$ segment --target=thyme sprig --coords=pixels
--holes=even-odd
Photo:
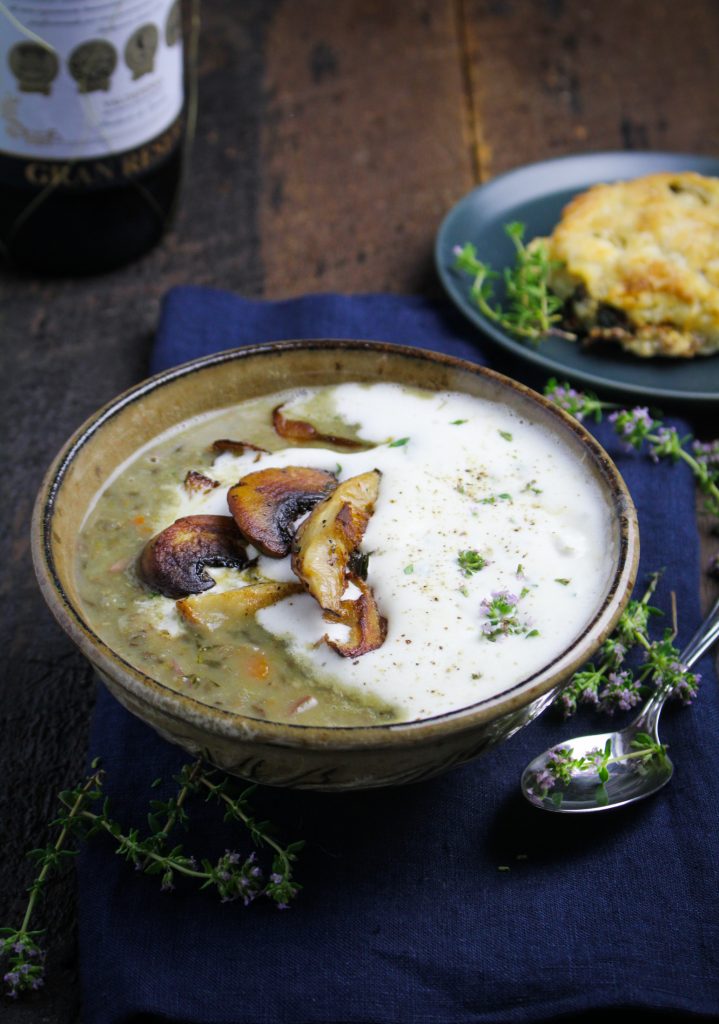
[[[3,977],[8,997],[17,998],[20,993],[38,989],[43,983],[45,954],[40,944],[45,929],[30,929],[41,893],[50,877],[68,858],[77,854],[80,844],[101,833],[110,837],[117,853],[144,874],[159,876],[162,891],[172,890],[178,878],[187,878],[202,889],[213,888],[223,902],[241,900],[245,906],[264,896],[281,909],[287,908],[301,888],[294,876],[294,866],[304,842],[299,841],[284,845],[274,838],[272,824],[255,818],[249,800],[257,786],[245,786],[236,792],[235,782],[199,759],[183,766],[174,779],[178,790],[166,800],[151,800],[146,834],[137,828],[125,828],[111,815],[110,800],[103,795],[104,772],[95,761],[90,775],[75,787],[59,794],[59,812],[50,827],[59,833],[49,846],[29,852],[38,863],[38,873],[29,888],[25,912],[19,927],[0,928],[0,955],[8,965]],[[182,843],[169,844],[171,832],[189,827],[188,804],[192,796],[218,802],[224,810],[224,821],[241,825],[256,849],[246,853],[226,849],[214,862],[205,858],[199,862],[185,851]],[[272,852],[269,872],[260,864],[256,850],[267,848]]]
[[[554,335],[570,340],[577,340],[575,335],[557,327],[562,318],[563,301],[549,290],[549,274],[560,264],[549,259],[545,244],[539,240],[529,246],[524,243],[525,224],[513,222],[505,226],[505,231],[515,247],[515,266],[505,268],[501,275],[478,258],[476,247],[471,243],[454,247],[455,269],[471,276],[470,299],[486,317],[508,331],[537,345],[545,336]],[[503,280],[506,297],[506,308],[494,298],[494,282],[499,279]]]
[[[632,739],[630,752],[613,755],[611,739],[607,740],[603,748],[597,748],[585,754],[574,757],[572,748],[567,746],[557,746],[550,751],[544,767],[535,772],[528,790],[533,802],[541,803],[548,797],[555,806],[561,806],[566,789],[576,772],[596,775],[599,781],[594,793],[594,799],[600,805],[607,802],[606,782],[610,779],[609,767],[613,764],[631,765],[636,771],[645,772],[651,763],[667,763],[666,746],[654,740],[649,734],[640,732]]]
[[[683,461],[689,468],[704,498],[705,512],[719,521],[719,439],[708,442],[697,441],[689,434],[680,437],[675,427],[666,425],[645,407],[639,406],[624,410],[613,403],[601,401],[594,393],[577,391],[566,382],[561,383],[552,377],[544,388],[544,395],[579,420],[590,419],[600,423],[608,410],[608,419],[626,450],[645,450],[654,463],[666,458],[671,462]]]
[[[674,629],[665,629],[661,638],[652,641],[648,634],[650,617],[663,614],[649,603],[660,577],[660,573],[652,573],[642,599],[630,601],[620,618],[616,630],[601,646],[599,664],[589,663],[572,677],[570,683],[554,701],[567,718],[576,712],[579,704],[587,704],[609,715],[632,708],[651,693],[652,689],[668,683],[671,688],[671,696],[685,704],[690,704],[698,691],[701,675],[690,671],[681,662],[680,653],[673,643]],[[626,657],[633,648],[640,648],[642,661],[639,667],[633,670],[625,664]]]

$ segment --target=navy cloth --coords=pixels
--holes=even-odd
[[[520,771],[531,757],[564,737],[605,729],[608,719],[585,712],[566,723],[552,710],[487,756],[442,777],[410,787],[346,794],[312,794],[265,789],[256,795],[257,810],[277,823],[284,838],[307,840],[297,872],[304,889],[289,911],[259,901],[247,908],[179,884],[174,894],[161,893],[157,878],[137,874],[101,840],[90,842],[80,863],[80,935],[85,1024],[164,1020],[209,1024],[269,1024],[347,1022],[446,1024],[543,1021],[610,1008],[663,1011],[713,1016],[719,1009],[719,860],[718,807],[719,694],[710,659],[704,658],[702,690],[694,708],[667,707],[662,720],[662,738],[670,745],[676,776],[663,793],[628,810],[578,817],[552,815],[529,806],[518,793]],[[484,362],[495,357],[489,344],[447,310],[423,299],[392,296],[317,296],[269,304],[195,287],[172,291],[165,302],[153,363],[154,370],[234,345],[300,337],[369,338],[407,343]],[[668,610],[670,590],[676,592],[682,643],[699,623],[698,586],[700,568],[691,473],[682,465],[654,465],[644,456],[622,454],[606,424],[595,431],[616,459],[639,509],[643,573],[666,568],[654,602]],[[121,708],[102,688],[99,694],[90,752],[103,758],[115,817],[142,825],[154,778],[169,779],[187,757]],[[216,857],[229,848],[249,849],[237,830],[219,825],[219,812],[199,805],[189,845],[201,843]],[[508,367],[521,380],[523,366]]]

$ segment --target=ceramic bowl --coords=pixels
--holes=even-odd
[[[87,420],[61,450],[44,479],[35,507],[32,531],[33,557],[42,592],[53,614],[119,701],[168,740],[195,754],[202,751],[211,762],[231,773],[262,784],[328,790],[376,787],[422,780],[474,758],[511,735],[534,718],[550,703],[575,670],[589,659],[612,630],[632,591],[638,559],[638,529],[634,506],[619,473],[602,448],[578,422],[524,386],[490,370],[445,355],[381,343],[325,341],[290,342],[225,351],[158,374],[117,398]],[[440,390],[455,390],[501,402],[557,436],[573,458],[590,465],[608,509],[611,535],[606,538],[607,557],[612,561],[609,585],[587,627],[566,650],[540,671],[500,695],[456,711],[416,722],[333,728],[273,723],[214,708],[166,687],[130,665],[91,630],[80,603],[75,578],[78,533],[92,498],[114,470],[148,440],[189,417],[291,386],[382,380]]]

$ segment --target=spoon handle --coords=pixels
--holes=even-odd
[[[702,656],[719,638],[719,600],[718,598],[707,616],[679,656],[680,663],[688,669],[692,667]],[[665,702],[672,692],[673,687],[671,683],[665,683],[656,690],[648,699],[639,714],[632,723],[632,727],[653,733],[656,728],[661,710]]]
[[[706,619],[698,629],[681,654],[681,662],[689,668],[698,661],[709,648],[719,637],[719,599],[717,599]]]

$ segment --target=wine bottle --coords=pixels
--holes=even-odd
[[[183,67],[180,0],[4,0],[0,5],[0,247],[6,260],[14,267],[53,274],[81,274],[109,270],[141,255],[159,240],[173,213],[180,180],[183,149]]]

